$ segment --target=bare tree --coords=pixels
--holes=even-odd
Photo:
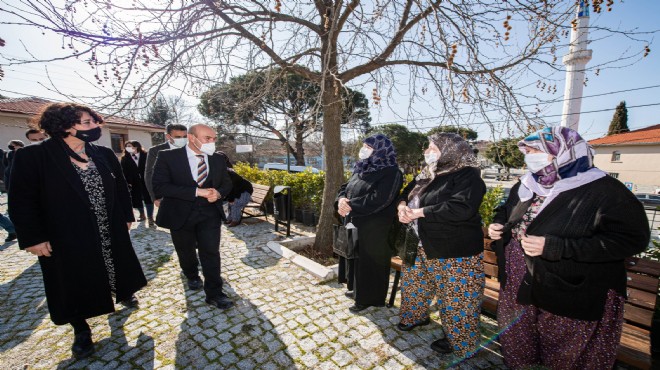
[[[219,0],[146,2],[135,0],[131,6],[121,6],[111,1],[95,2],[68,0],[61,7],[57,0],[1,0],[2,24],[20,24],[58,33],[73,57],[86,60],[95,72],[93,81],[106,93],[104,101],[120,109],[129,107],[139,96],[149,96],[171,85],[194,96],[235,74],[251,70],[278,67],[301,75],[321,86],[321,97],[318,108],[323,114],[323,146],[327,172],[322,209],[315,248],[330,251],[334,197],[343,179],[341,157],[342,152],[340,129],[342,106],[341,92],[348,84],[372,87],[374,104],[389,101],[405,92],[415,101],[427,101],[437,109],[439,121],[459,126],[481,120],[495,129],[524,130],[541,122],[536,106],[521,102],[520,98],[542,100],[526,86],[532,74],[538,74],[538,89],[553,93],[553,83],[544,76],[563,69],[556,52],[565,47],[576,5],[576,0],[535,0],[497,1],[385,0],[243,1]],[[613,56],[614,60],[624,61],[642,57],[640,52],[625,56]],[[594,11],[600,11],[604,1],[594,1]],[[645,43],[634,33],[629,33],[631,41]]]

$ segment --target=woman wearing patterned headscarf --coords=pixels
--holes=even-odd
[[[442,133],[429,136],[429,148],[423,153],[427,165],[421,172],[402,192],[398,209],[399,220],[403,223],[412,223],[418,234],[420,241],[414,265],[405,268],[401,286],[400,322],[396,327],[406,332],[417,326],[430,324],[429,307],[434,296],[438,295],[438,306],[445,335],[431,344],[432,349],[441,353],[453,353],[464,358],[473,355],[478,347],[481,296],[484,288],[483,257],[483,234],[478,210],[486,190],[485,184],[481,178],[477,158],[467,142],[458,135],[451,133]]]
[[[379,134],[364,139],[359,155],[360,160],[355,163],[353,173],[348,182],[339,189],[336,205],[339,214],[357,227],[359,240],[358,257],[348,269],[348,277],[340,276],[340,282],[347,282],[349,287],[353,289],[354,305],[348,309],[353,313],[361,311],[371,306],[384,306],[389,282],[391,251],[387,243],[388,231],[393,223],[396,212],[396,200],[403,182],[403,176],[397,165],[395,148],[387,136]]]
[[[496,241],[501,287],[499,296],[498,317],[502,353],[506,364],[514,369],[540,366],[555,369],[609,369],[613,367],[622,328],[626,285],[625,258],[641,252],[647,247],[650,235],[647,218],[641,204],[623,184],[593,166],[593,153],[587,142],[575,131],[564,127],[554,127],[541,130],[527,137],[518,144],[529,170],[513,188],[505,205],[501,207],[489,228],[489,236]]]

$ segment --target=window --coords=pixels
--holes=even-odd
[[[616,179],[620,178],[619,177],[619,173],[608,173],[608,175]]]
[[[620,156],[621,158],[621,153],[619,151],[615,151],[612,153],[611,162],[617,162],[621,161]]]
[[[114,152],[119,154],[123,152],[124,148],[125,142],[128,141],[127,134],[113,133],[111,133],[111,147]]]

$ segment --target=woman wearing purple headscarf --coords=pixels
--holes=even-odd
[[[348,182],[339,189],[336,205],[337,210],[340,215],[357,227],[359,240],[358,256],[348,268],[348,276],[340,276],[340,282],[347,282],[349,287],[353,289],[354,305],[348,309],[353,313],[361,311],[371,306],[384,306],[389,284],[390,262],[392,253],[387,241],[388,232],[394,221],[396,210],[395,201],[399,194],[403,181],[403,176],[397,165],[395,147],[386,135],[378,134],[365,139],[359,154],[360,160],[355,163],[353,173]]]
[[[431,344],[431,349],[443,354],[453,353],[460,358],[470,357],[477,351],[480,337],[479,328],[481,302],[484,288],[483,251],[483,234],[481,220],[478,210],[487,188],[481,178],[477,158],[468,143],[455,133],[441,133],[429,136],[429,147],[424,153],[426,166],[421,172],[402,192],[398,206],[399,220],[407,224],[412,222],[420,240],[414,265],[405,268],[401,285],[401,301],[399,330],[408,331],[415,327],[430,324],[429,307],[434,297],[438,297],[438,306],[445,335]]]
[[[541,130],[527,137],[518,144],[529,170],[513,188],[507,201],[499,210],[489,228],[489,236],[496,241],[501,287],[499,296],[498,317],[502,353],[507,366],[515,369],[541,366],[553,369],[612,369],[622,329],[626,284],[625,258],[644,251],[648,244],[650,235],[647,217],[640,202],[622,183],[593,166],[593,153],[587,142],[574,130],[563,127],[553,127]]]

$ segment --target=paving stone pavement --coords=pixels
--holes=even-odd
[[[225,292],[237,303],[234,308],[222,311],[205,304],[203,291],[189,291],[181,274],[168,231],[164,229],[149,229],[143,224],[134,224],[130,233],[149,283],[138,295],[140,309],[128,309],[117,306],[117,312],[89,320],[97,352],[88,359],[76,361],[71,358],[72,330],[69,326],[55,326],[49,319],[37,258],[19,250],[16,242],[0,245],[0,369],[42,369],[63,368],[108,369],[168,369],[179,368],[202,369],[338,369],[438,369],[448,367],[458,360],[450,355],[438,355],[428,345],[440,335],[437,311],[431,325],[405,333],[396,330],[398,303],[392,308],[370,308],[357,316],[347,311],[351,303],[344,295],[344,288],[335,282],[320,284],[312,275],[266,248],[266,241],[282,238],[273,231],[273,224],[252,219],[246,224],[222,231],[222,275],[226,284]],[[476,356],[455,366],[464,369],[496,369],[505,368],[497,351],[487,347]],[[484,344],[496,328],[494,320],[483,317]],[[0,199],[0,211],[5,212],[6,196]],[[294,227],[294,232],[309,235],[310,231]],[[0,238],[4,239],[7,234],[0,230]]]

